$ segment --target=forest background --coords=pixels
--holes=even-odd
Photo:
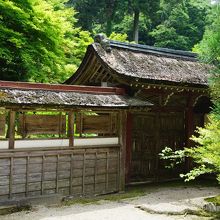
[[[62,83],[77,69],[84,55],[87,45],[93,42],[93,37],[98,33],[104,33],[111,39],[122,41],[126,41],[155,46],[191,51],[202,39],[206,28],[213,22],[212,14],[212,8],[217,6],[210,0],[100,0],[6,0],[4,1],[0,0],[0,67],[1,69],[0,80],[9,80],[30,81],[52,83]]]

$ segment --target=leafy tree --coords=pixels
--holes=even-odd
[[[137,43],[139,42],[139,30],[140,18],[141,14],[145,16],[150,19],[153,24],[156,19],[156,12],[159,8],[160,1],[158,0],[150,1],[152,0],[143,1],[145,0],[128,0],[128,8],[133,14],[133,39],[131,39]]]
[[[145,41],[149,27],[156,19],[156,12],[159,7],[159,0],[154,1],[134,0],[98,0],[100,1],[92,0],[71,0],[67,3],[71,5],[78,11],[77,17],[79,20],[79,24],[83,29],[88,30],[94,34],[103,32],[109,37],[112,32],[121,33],[126,33],[128,36],[130,41],[135,40],[134,37],[136,38],[137,43],[139,39],[139,33],[141,33],[140,38],[142,42],[146,42]]]
[[[113,25],[117,20],[118,19],[122,19],[124,11],[124,5],[122,0],[98,0],[100,1],[92,0],[69,0],[68,5],[72,6],[79,12],[77,15],[79,25],[85,30],[87,30],[91,32],[91,33],[95,35],[95,34],[103,32],[109,37],[113,30]]]
[[[88,32],[82,31],[78,28],[72,28],[77,21],[74,17],[75,13],[73,9],[65,7],[64,0],[7,0],[3,1],[0,1],[0,60],[1,80],[25,80],[43,82],[63,82],[65,78],[75,70],[83,55],[87,45],[91,41]]]
[[[127,37],[128,37],[127,34],[123,34],[112,32],[110,36],[109,35],[109,39],[123,42],[128,42]]]
[[[155,39],[155,46],[172,48],[174,49],[191,50],[195,44],[199,42],[202,38],[204,30],[206,23],[206,17],[209,11],[210,4],[206,1],[201,2],[201,0],[185,0],[179,1],[175,0],[169,1],[164,0],[161,5],[161,9],[158,13],[161,20],[155,29],[151,32],[151,36]]]
[[[185,148],[184,150],[180,151],[173,152],[171,148],[165,148],[161,154],[162,158],[171,160],[173,166],[174,165],[184,160],[184,157],[191,157],[195,161],[196,165],[189,173],[181,176],[187,179],[185,180],[190,180],[202,174],[209,173],[216,173],[218,181],[220,182],[220,48],[219,44],[220,40],[220,9],[218,6],[213,8],[213,12],[211,18],[213,21],[212,25],[208,26],[205,32],[203,39],[200,44],[196,45],[196,49],[200,54],[202,60],[215,66],[210,74],[210,85],[212,92],[212,99],[215,106],[213,111],[209,117],[211,121],[203,128],[198,128],[198,137],[193,136],[192,139],[198,146],[194,148]]]

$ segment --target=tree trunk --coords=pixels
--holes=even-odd
[[[134,15],[133,28],[133,40],[136,42],[134,43],[138,43],[139,39],[139,19],[140,13],[139,9],[137,9],[134,11]]]
[[[113,20],[109,19],[107,21],[106,30],[106,34],[108,38],[111,34],[112,32],[112,21]]]
[[[117,0],[106,0],[106,14],[107,18],[106,29],[106,35],[109,36],[111,35],[112,31],[112,22],[114,18],[116,10],[117,4]]]

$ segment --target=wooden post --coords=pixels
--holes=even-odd
[[[74,143],[74,114],[71,110],[68,114],[68,129],[69,143],[69,147],[73,147],[74,145],[73,141]]]
[[[194,132],[194,125],[193,108],[193,103],[194,99],[192,95],[193,94],[189,94],[188,100],[187,103],[187,108],[185,113],[186,123],[186,147],[192,147],[192,141],[190,139]],[[188,158],[186,161],[186,171],[189,171],[191,166],[192,166],[192,161]]]
[[[126,152],[126,128],[127,116],[127,112],[125,111],[121,111],[119,115],[120,118],[119,123],[119,133],[120,151],[120,167],[119,184],[119,191],[121,191],[121,192],[125,190],[125,170]]]
[[[15,114],[16,112],[11,110],[9,113],[9,121],[8,125],[9,137],[9,149],[14,149],[15,135]]]
[[[126,136],[126,171],[125,169],[126,175],[126,183],[129,183],[130,182],[131,168],[132,149],[132,114],[128,112],[127,115],[127,121],[126,125],[127,129]]]
[[[160,111],[156,113],[155,114],[155,128],[154,126],[155,130],[154,134],[155,136],[155,153],[154,151],[155,155],[155,181],[157,181],[158,182],[160,178],[159,160],[159,155],[160,151],[159,153],[161,147],[160,144],[160,121],[161,115]]]

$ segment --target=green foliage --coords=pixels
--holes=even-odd
[[[76,21],[74,17],[75,13],[73,9],[65,7],[64,0],[10,0],[0,1],[0,57],[1,79],[6,80],[25,80],[43,82],[62,82],[75,70],[83,55],[87,45],[91,40],[88,33],[80,30],[79,28],[72,28]]]
[[[175,1],[168,1],[164,0],[161,5],[161,9],[158,12],[159,16],[161,19],[160,23],[157,26],[150,34],[154,38],[155,42],[154,45],[160,47],[166,47],[175,49],[190,50],[194,47],[193,46],[201,40],[203,35],[206,22],[206,17],[209,10],[209,6],[206,1],[202,3],[200,0]]]
[[[160,157],[165,160],[169,160],[169,164],[166,165],[166,168],[173,168],[177,165],[183,163],[185,160],[185,155],[186,157],[185,153],[187,153],[183,150],[173,151],[174,150],[168,147],[165,147],[159,154]]]
[[[220,120],[215,117],[215,115],[211,115],[213,116],[210,116],[210,123],[209,123],[204,127],[206,128],[198,128],[198,132],[199,136],[198,137],[194,136],[193,135],[192,140],[196,142],[198,146],[194,148],[190,149],[186,149],[187,152],[193,159],[197,164],[200,164],[200,172],[207,173],[213,172],[217,174],[217,177],[220,182]]]
[[[212,91],[212,98],[214,103],[216,107],[215,110],[216,116],[220,118],[220,43],[219,45],[220,39],[220,9],[218,5],[213,8],[212,14],[211,12],[209,19],[212,21],[212,24],[208,26],[204,35],[204,37],[200,44],[196,45],[195,47],[195,51],[199,53],[201,58],[204,62],[209,63],[215,66],[215,67],[212,72],[210,78],[210,84]]]
[[[206,173],[216,173],[218,181],[220,182],[220,124],[220,120],[216,119],[216,118],[213,114],[210,118],[210,122],[203,128],[198,128],[197,132],[198,132],[199,136],[192,136],[192,140],[197,143],[197,147],[191,148],[185,148],[184,150],[174,151],[170,148],[165,148],[160,154],[161,158],[169,161],[169,165],[168,168],[172,168],[177,165],[185,161],[185,158],[188,157],[192,158],[196,165],[189,173],[185,174],[181,174],[181,177],[187,181],[195,179],[196,177]]]
[[[207,21],[206,17],[210,10],[210,0],[157,0],[153,1],[133,0],[107,0],[109,1],[102,0],[70,0],[69,5],[73,6],[79,13],[76,15],[78,19],[78,23],[84,30],[88,30],[94,35],[98,33],[104,33],[109,37],[112,32],[120,33],[122,34],[126,33],[129,41],[134,41],[134,33],[139,32],[139,43],[184,50],[191,50],[195,44],[196,44],[202,39]]]
[[[114,40],[120,41],[123,42],[128,42],[127,37],[128,37],[127,34],[122,34],[113,32],[112,34],[111,32],[111,36],[110,34],[109,39]]]

